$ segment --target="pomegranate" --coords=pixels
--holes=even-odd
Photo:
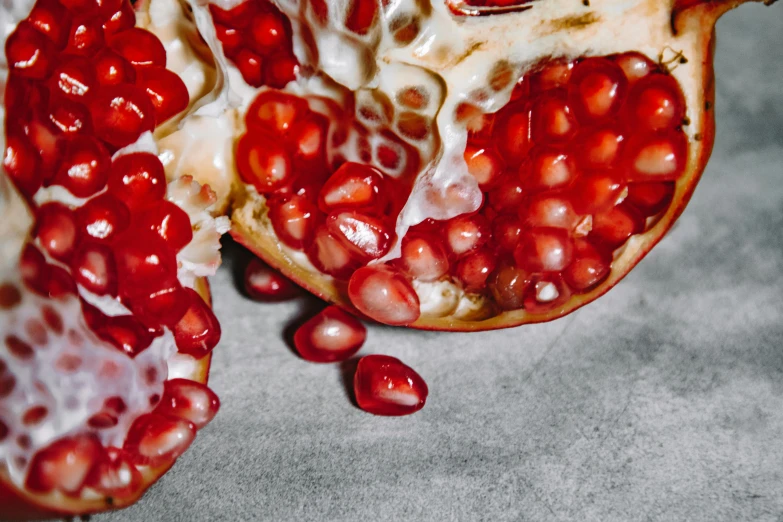
[[[124,507],[136,501],[179,457],[220,408],[218,398],[206,385],[212,351],[220,336],[220,327],[210,307],[207,280],[220,262],[219,241],[228,219],[212,217],[215,191],[187,176],[168,176],[156,142],[166,137],[166,122],[180,119],[193,100],[180,71],[166,70],[167,54],[156,34],[135,25],[136,14],[129,0],[111,2],[39,0],[6,38],[4,174],[0,175],[0,210],[7,218],[0,227],[0,500],[3,519],[67,517]]]

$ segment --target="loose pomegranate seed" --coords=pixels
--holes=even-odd
[[[626,153],[626,159],[628,166],[627,177],[628,181],[669,181],[677,179],[684,171],[686,167],[688,145],[686,136],[681,132],[671,130],[653,134],[639,134],[630,139]]]
[[[309,111],[307,104],[303,99],[276,91],[264,91],[264,92],[257,96],[248,109],[246,116],[246,123],[249,131],[253,128],[258,128],[263,131],[271,131],[275,134],[284,134],[293,127],[294,123],[303,118]]]
[[[531,120],[530,109],[523,103],[515,103],[504,108],[503,113],[496,118],[493,133],[493,139],[505,161],[509,165],[519,165],[525,158],[532,145],[531,138]]]
[[[611,248],[617,248],[628,240],[632,235],[640,233],[644,228],[644,219],[635,209],[628,205],[621,204],[602,214],[596,214],[593,218],[593,222],[591,238],[601,244]]]
[[[89,200],[75,211],[79,230],[82,235],[101,242],[108,242],[113,240],[130,225],[130,213],[126,205],[116,197],[108,193],[103,193]]]
[[[112,252],[108,246],[100,243],[85,242],[78,247],[70,264],[72,273],[76,282],[89,291],[98,295],[117,295],[117,280],[116,269]]]
[[[131,210],[140,209],[163,199],[166,192],[166,180],[163,165],[155,155],[148,153],[138,152],[120,156],[114,159],[108,181],[108,191],[123,201]]]
[[[153,33],[141,28],[134,27],[112,36],[108,42],[109,47],[118,54],[127,60],[138,69],[154,66],[162,67],[166,67],[166,51],[159,39]]]
[[[143,482],[141,473],[132,462],[130,458],[122,449],[110,447],[94,466],[85,480],[85,485],[105,495],[117,498],[129,498],[138,493],[142,486]]]
[[[102,27],[101,21],[97,16],[88,14],[77,17],[73,20],[67,44],[64,53],[87,57],[91,57],[97,53],[104,45],[104,33]]]
[[[194,290],[186,288],[188,308],[184,316],[172,329],[179,352],[187,354],[199,359],[208,354],[217,344],[221,335],[221,329],[216,317],[210,308]]]
[[[78,495],[90,471],[95,464],[101,458],[103,450],[99,441],[94,435],[78,435],[57,440],[35,454],[31,462],[25,483],[25,487],[30,491],[42,493],[58,491],[70,496]]]
[[[343,243],[334,236],[324,224],[315,229],[312,242],[306,245],[306,253],[309,260],[316,268],[319,272],[330,275],[336,279],[347,280],[359,265],[358,261],[343,244]]]
[[[193,236],[190,218],[179,206],[166,200],[161,200],[141,209],[136,219],[136,225],[141,229],[153,231],[165,241],[174,252],[178,252],[190,242]]]
[[[585,175],[578,179],[570,191],[572,195],[571,200],[576,211],[581,214],[593,214],[607,211],[617,204],[623,197],[627,185],[618,180],[618,176],[611,173],[601,174]]]
[[[531,191],[548,190],[565,187],[571,183],[577,177],[576,166],[572,158],[562,148],[544,147],[538,147],[532,150],[530,163],[524,163],[520,169],[519,174],[526,188]]]
[[[516,212],[525,200],[527,191],[523,186],[522,180],[507,178],[501,181],[500,184],[489,192],[487,198],[490,207],[498,212],[502,212],[511,211]]]
[[[354,378],[354,390],[357,402],[360,408],[375,415],[398,416],[412,414],[424,407],[428,393],[428,388],[424,380],[411,368],[398,359],[383,355],[368,355],[359,360]]]
[[[85,316],[91,329],[95,332],[97,336],[113,345],[119,350],[133,358],[148,348],[153,340],[153,335],[149,332],[148,328],[131,315],[107,317],[102,314],[96,319],[90,320]]]
[[[163,288],[156,290],[149,294],[133,295],[129,300],[129,307],[137,319],[145,326],[153,330],[163,326],[171,327],[177,324],[184,316],[188,308],[187,294],[178,282],[172,282]]]
[[[164,382],[163,396],[154,413],[160,415],[184,420],[190,422],[198,429],[204,428],[215,416],[220,408],[220,402],[216,394],[205,385],[187,379],[177,378]]]
[[[488,224],[482,216],[478,215],[462,215],[445,222],[444,227],[444,232],[447,246],[451,253],[456,256],[461,256],[477,248],[482,245],[488,240],[490,233]]]
[[[258,134],[245,134],[240,139],[237,146],[236,159],[237,169],[242,180],[246,183],[254,185],[260,193],[265,194],[272,192],[290,183],[294,179],[294,174],[288,154],[280,143],[269,136]]]
[[[584,169],[602,169],[609,168],[615,165],[621,156],[622,146],[626,135],[616,126],[608,126],[598,129],[592,128],[582,131],[573,141],[570,148],[573,152],[579,165]]]
[[[177,264],[174,253],[168,245],[155,233],[133,227],[123,233],[117,240],[113,246],[118,275],[119,291],[124,295],[148,295],[154,292],[170,287],[177,279]]]
[[[524,308],[524,300],[527,289],[531,281],[530,274],[526,271],[509,262],[501,262],[497,269],[493,273],[487,282],[487,286],[496,304],[503,310],[517,310]]]
[[[579,221],[579,217],[574,210],[569,200],[563,197],[559,197],[555,195],[540,194],[531,198],[527,206],[520,209],[520,218],[525,225],[529,227],[546,227],[561,228],[570,231],[574,229]]]
[[[99,90],[90,107],[96,136],[114,147],[123,147],[136,141],[143,132],[152,131],[155,125],[155,109],[146,93],[138,87],[127,85],[106,86]]]
[[[561,272],[572,260],[572,245],[566,230],[551,228],[542,228],[528,231],[523,234],[515,251],[514,256],[518,266],[531,272]]]
[[[357,353],[366,340],[366,328],[353,316],[334,306],[329,306],[301,326],[294,335],[294,343],[299,354],[308,361],[325,363],[346,360]]]
[[[400,264],[401,270],[414,279],[425,282],[436,281],[449,272],[449,264],[445,250],[439,240],[434,236],[426,234],[409,234],[402,240]]]
[[[348,294],[352,303],[360,312],[381,323],[392,325],[407,325],[416,321],[420,314],[420,306],[418,296],[408,280],[401,274],[385,266],[374,265],[361,268],[355,271],[349,280]]]
[[[179,456],[190,446],[196,435],[196,427],[189,421],[153,414],[141,415],[132,425],[125,440],[123,448],[135,463],[143,465],[155,466],[171,462]]]
[[[577,240],[574,244],[574,259],[571,263],[563,272],[563,278],[570,288],[578,292],[585,292],[593,288],[609,276],[611,265],[611,258],[601,254],[594,246],[583,240]]]
[[[49,38],[58,49],[64,48],[68,38],[71,22],[71,18],[67,11],[57,1],[51,0],[38,0],[27,18],[27,22],[31,23],[37,30]]]
[[[550,143],[567,141],[573,137],[577,130],[578,126],[575,116],[567,100],[567,93],[563,90],[554,90],[543,95],[533,106],[531,110],[531,136],[535,142]]]
[[[167,120],[185,110],[189,103],[189,96],[187,88],[184,83],[177,74],[162,67],[149,66],[139,70],[137,76],[137,85],[146,92],[155,110],[155,119],[156,125],[160,125]]]
[[[352,210],[372,214],[378,214],[383,212],[385,208],[384,185],[383,175],[377,170],[367,165],[349,162],[342,165],[325,183],[319,195],[318,206],[325,214],[335,210]]]
[[[627,81],[621,67],[614,62],[605,58],[587,58],[574,67],[570,80],[569,91],[569,103],[578,119],[586,124],[615,116],[619,111],[625,99],[627,92]]]
[[[454,269],[454,275],[465,291],[473,293],[481,292],[486,286],[487,280],[490,275],[495,269],[497,262],[497,256],[485,247],[472,252],[460,259]]]
[[[12,72],[26,78],[41,80],[47,78],[51,72],[54,65],[56,51],[52,43],[29,22],[24,21],[19,23],[14,31],[7,39],[5,49],[7,61]]]
[[[244,79],[251,87],[261,87],[264,83],[264,74],[262,58],[257,54],[247,49],[243,48],[239,50],[234,58],[234,63]]]
[[[3,162],[3,167],[18,189],[28,197],[32,197],[40,188],[43,182],[38,153],[35,148],[23,134],[11,132],[6,135],[6,147]]]
[[[285,198],[272,198],[269,203],[269,217],[277,237],[285,244],[294,249],[301,249],[309,243],[314,233],[318,217],[318,212],[314,204],[304,197],[297,195],[293,195]]]
[[[106,184],[111,163],[110,155],[101,142],[91,136],[74,136],[66,142],[63,158],[58,171],[51,184],[63,186],[76,197],[83,198],[88,198],[104,188]]]
[[[61,203],[51,202],[40,207],[37,213],[36,236],[42,247],[54,258],[67,263],[73,252],[77,239],[77,229],[76,218],[72,210]]]
[[[657,68],[655,64],[650,59],[638,52],[628,52],[612,57],[614,60],[623,71],[631,87],[640,80],[645,77]]]
[[[255,300],[265,302],[274,302],[288,300],[300,294],[299,288],[288,279],[265,263],[257,258],[253,258],[248,264],[244,273],[244,288],[248,295]]]
[[[628,101],[629,108],[626,115],[628,124],[633,125],[637,128],[655,131],[675,128],[682,125],[685,115],[685,102],[679,86],[675,79],[669,75],[663,74],[651,74],[638,82],[631,94]]]
[[[106,6],[101,8],[101,16],[104,20],[103,25],[104,34],[107,39],[116,34],[134,27],[136,19],[135,11],[129,1],[123,0],[117,6],[115,2],[109,2]],[[108,8],[113,6],[113,10]]]
[[[663,183],[633,183],[628,185],[628,194],[626,201],[637,209],[646,217],[653,216],[659,213],[669,206],[672,200],[674,193],[674,182],[665,182]]]
[[[336,238],[355,256],[359,259],[362,264],[374,259],[378,259],[387,253],[391,247],[393,232],[386,223],[379,219],[356,212],[342,212],[330,214],[327,218],[326,225],[330,233]]]
[[[136,79],[136,71],[130,63],[118,54],[108,49],[103,49],[97,55],[93,57],[91,61],[94,65],[97,82],[102,86],[110,86],[119,85],[125,83],[134,83]]]
[[[561,278],[552,274],[545,275],[536,277],[527,288],[524,305],[525,310],[529,313],[546,313],[560,306],[568,300],[570,296],[570,292],[567,286],[563,282]]]
[[[469,172],[476,180],[481,190],[486,191],[498,182],[502,173],[504,167],[502,161],[498,155],[488,149],[469,146],[465,148],[464,157],[467,164]]]

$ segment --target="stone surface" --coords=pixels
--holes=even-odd
[[[281,305],[255,304],[234,289],[230,263],[241,264],[241,253],[229,245],[228,262],[214,282],[216,307],[225,335],[215,354],[211,384],[224,404],[215,421],[200,433],[192,448],[138,505],[96,521],[379,520],[782,521],[783,517],[783,187],[783,61],[783,6],[749,5],[720,22],[717,54],[718,132],[714,155],[694,198],[674,230],[623,283],[597,302],[556,323],[478,334],[440,334],[371,326],[364,352],[397,356],[417,370],[429,384],[430,397],[424,410],[407,418],[378,418],[358,410],[348,396],[352,366],[315,365],[300,359],[288,348],[279,332],[316,303],[312,298]]]

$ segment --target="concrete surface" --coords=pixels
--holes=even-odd
[[[224,402],[220,413],[173,469],[138,505],[117,514],[95,517],[99,522],[223,520],[376,520],[783,521],[783,82],[783,6],[750,5],[730,15],[720,23],[717,57],[718,133],[714,157],[693,200],[675,229],[621,285],[592,305],[555,323],[481,334],[437,334],[372,326],[364,353],[383,352],[400,357],[423,375],[432,391],[424,411],[406,418],[387,419],[367,415],[352,405],[345,388],[351,368],[310,364],[293,355],[280,332],[313,301],[266,306],[248,301],[235,291],[229,266],[220,272],[215,285],[216,309],[224,327],[224,342],[216,349],[211,383]]]

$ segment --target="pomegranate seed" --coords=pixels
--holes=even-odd
[[[77,283],[92,293],[99,295],[117,295],[116,267],[111,249],[106,245],[95,243],[87,242],[81,244],[76,251],[70,264],[73,277]]]
[[[531,151],[531,161],[522,165],[519,172],[520,178],[528,189],[532,191],[561,188],[570,184],[576,177],[576,167],[572,158],[560,148],[538,147]]]
[[[503,168],[502,160],[493,152],[487,148],[479,148],[468,145],[465,150],[464,154],[464,158],[467,164],[469,173],[474,177],[482,191],[487,191],[498,182],[502,174]]]
[[[63,63],[56,66],[49,80],[50,90],[73,101],[82,102],[94,93],[97,85],[94,67],[87,59],[79,57],[73,57]]]
[[[512,211],[516,212],[520,205],[524,202],[526,195],[526,191],[523,187],[522,182],[517,179],[506,178],[501,180],[498,186],[497,186],[488,193],[487,199],[490,207],[498,212]]]
[[[520,267],[531,272],[561,272],[572,260],[572,245],[566,230],[552,228],[542,228],[528,231],[523,234],[514,253],[515,260]]]
[[[374,214],[381,213],[385,210],[384,191],[384,180],[382,174],[370,166],[350,162],[342,165],[325,183],[319,195],[318,205],[321,210],[327,213],[336,210],[354,210]]]
[[[306,101],[298,97],[275,91],[265,91],[257,96],[248,109],[246,116],[246,124],[249,131],[254,128],[258,128],[263,131],[272,131],[273,135],[284,134],[293,127],[294,123],[302,119],[309,111]]]
[[[623,143],[625,139],[624,133],[616,127],[610,126],[598,129],[591,128],[578,134],[570,146],[580,167],[584,169],[601,169],[608,168],[616,164],[621,155]]]
[[[33,244],[27,242],[20,258],[19,269],[22,280],[27,287],[40,295],[47,296],[47,284],[49,276],[48,265],[44,256]]]
[[[23,134],[13,132],[6,134],[6,146],[3,164],[5,171],[13,181],[16,187],[26,196],[31,197],[39,190],[42,184],[42,173],[39,164],[38,152]]]
[[[299,63],[292,54],[286,53],[285,54],[273,55],[267,60],[265,68],[265,83],[269,86],[275,88],[283,88],[290,82],[295,80],[299,69]]]
[[[98,241],[107,242],[113,240],[130,225],[130,213],[126,205],[117,198],[108,193],[103,193],[92,198],[76,210],[76,216],[79,230],[81,235]]]
[[[496,304],[503,310],[518,310],[524,308],[524,300],[528,286],[531,281],[530,274],[512,263],[502,262],[488,280],[487,286]]]
[[[101,9],[101,14],[104,21],[102,25],[106,39],[116,34],[130,29],[135,26],[136,16],[133,7],[129,1],[123,0],[117,5],[112,5],[116,2],[109,2],[114,8],[113,10],[106,8]]]
[[[50,108],[48,116],[49,120],[62,134],[67,135],[87,134],[91,132],[91,118],[89,112],[85,106],[62,97],[53,97],[50,104]]]
[[[141,229],[153,231],[165,241],[174,252],[178,252],[190,242],[193,236],[190,218],[179,206],[166,200],[162,200],[140,210],[139,214],[136,218],[136,225]]]
[[[581,214],[593,214],[607,211],[618,203],[623,197],[627,185],[618,180],[616,175],[612,173],[587,175],[578,179],[570,191],[574,209]]]
[[[623,71],[628,81],[629,85],[633,86],[637,82],[648,75],[653,71],[657,69],[656,65],[648,58],[640,53],[636,52],[628,52],[613,57],[614,60]]]
[[[248,264],[245,270],[244,277],[244,287],[248,295],[255,300],[265,302],[275,302],[287,300],[299,295],[299,288],[288,279],[265,263],[257,258],[253,258]]]
[[[243,48],[239,50],[234,58],[234,63],[244,79],[251,87],[261,87],[264,83],[264,78],[262,66],[262,60],[260,56],[249,50]]]
[[[454,275],[466,292],[476,293],[482,291],[486,286],[487,279],[495,269],[497,262],[496,255],[487,249],[483,248],[474,251],[461,258],[454,269]]]
[[[398,359],[383,355],[368,355],[359,360],[354,378],[354,390],[357,402],[360,408],[375,415],[392,416],[399,416],[412,414],[424,407],[428,393],[428,388],[424,380],[411,368]]]
[[[570,293],[568,288],[563,282],[561,278],[552,274],[545,275],[536,277],[527,288],[524,304],[525,311],[533,314],[549,312],[566,302],[570,297]]]
[[[520,210],[520,218],[526,226],[534,228],[539,227],[545,227],[560,228],[570,231],[574,229],[579,221],[579,217],[574,210],[568,199],[554,195],[541,194],[535,196],[529,201],[528,205]]]
[[[452,254],[459,257],[477,248],[485,243],[489,237],[489,226],[485,219],[479,215],[462,215],[445,222],[443,231],[446,239],[446,245]]]
[[[113,246],[118,275],[119,291],[126,296],[149,295],[160,290],[168,288],[177,281],[177,264],[174,253],[169,246],[155,233],[134,227],[128,230],[119,237]]]
[[[605,58],[587,58],[574,67],[570,80],[569,93],[569,101],[575,115],[581,122],[588,124],[616,115],[625,100],[628,86],[623,70],[614,62]]]
[[[555,62],[549,64],[542,69],[531,76],[529,82],[529,88],[531,93],[539,93],[555,89],[566,86],[570,80],[574,64],[571,62]]]
[[[58,490],[70,496],[78,495],[91,469],[101,457],[103,450],[99,441],[94,435],[78,435],[57,440],[35,454],[31,462],[25,484],[27,490],[39,493],[44,493]]]
[[[148,328],[134,317],[129,315],[119,316],[99,316],[99,319],[90,321],[85,313],[85,317],[91,329],[95,332],[97,336],[111,344],[132,358],[147,349],[151,344],[153,340],[153,335],[149,332]]]
[[[155,117],[156,125],[159,125],[186,109],[189,103],[189,96],[187,88],[184,83],[177,74],[162,67],[155,67],[151,66],[139,70],[137,76],[137,85],[146,92],[155,110]]]
[[[346,360],[357,353],[366,340],[366,329],[359,320],[335,306],[329,306],[301,326],[294,335],[294,343],[300,356],[308,361],[326,363]]]
[[[611,260],[600,254],[598,250],[592,245],[586,241],[582,240],[577,240],[574,244],[574,260],[565,269],[562,274],[565,282],[572,289],[578,292],[585,292],[595,287],[609,276]]]
[[[642,232],[644,228],[644,219],[636,210],[627,205],[621,204],[602,214],[596,214],[593,218],[593,225],[590,237],[601,244],[611,248],[616,248],[623,244],[633,235]]]
[[[293,195],[285,198],[272,198],[269,203],[269,218],[277,236],[283,243],[294,249],[301,249],[310,242],[317,224],[318,212],[314,205],[307,198],[297,195]]]
[[[37,213],[36,236],[42,247],[54,258],[60,261],[66,262],[70,259],[77,240],[77,228],[76,219],[71,209],[61,203],[51,202],[40,207]]]
[[[374,265],[361,268],[354,272],[349,281],[348,294],[352,303],[361,313],[378,322],[391,325],[408,325],[416,321],[420,315],[420,306],[418,296],[408,280],[401,274],[385,266]]]
[[[54,45],[59,49],[63,49],[67,43],[71,22],[71,18],[67,11],[57,2],[53,0],[38,0],[27,18],[27,22],[31,23],[37,30],[49,38]]]
[[[196,435],[196,428],[190,421],[163,416],[152,413],[139,416],[131,427],[125,440],[123,448],[134,462],[141,465],[156,466],[170,462],[177,458],[190,446]]]
[[[259,52],[263,54],[267,54],[279,48],[285,44],[287,39],[286,29],[281,15],[269,11],[259,13],[250,20],[249,27],[250,44]]]
[[[67,141],[64,151],[64,155],[59,170],[53,179],[52,184],[63,186],[76,197],[87,198],[102,190],[106,184],[111,160],[109,153],[100,141],[90,136],[75,136]]]
[[[388,252],[391,246],[393,233],[385,223],[379,219],[356,212],[342,212],[332,214],[327,217],[326,224],[329,232],[343,244],[352,254],[358,257],[362,264],[372,259],[380,258]]]
[[[324,224],[315,229],[312,242],[306,246],[306,254],[311,263],[321,272],[329,275],[337,279],[344,280],[348,279],[354,271],[359,265],[358,261],[340,241],[331,233]]]
[[[162,200],[166,193],[166,181],[164,167],[158,158],[153,154],[142,152],[121,155],[114,159],[108,181],[108,192],[121,199],[132,211]]]
[[[669,206],[673,198],[675,186],[673,182],[668,182],[656,183],[633,183],[628,185],[628,194],[626,201],[641,212],[646,217],[653,216],[658,214]]]
[[[26,78],[41,80],[48,77],[54,65],[56,51],[52,43],[30,23],[24,21],[19,23],[14,31],[7,39],[5,49],[7,61],[11,72]]]
[[[136,72],[132,65],[122,57],[116,53],[108,49],[103,49],[95,56],[91,60],[94,65],[97,82],[102,86],[113,86],[125,83],[135,83],[136,77]]]
[[[414,279],[425,282],[436,281],[449,272],[449,264],[445,250],[439,240],[434,236],[418,233],[414,234],[410,233],[402,240],[400,264],[402,271]]]
[[[174,282],[161,289],[156,290],[149,294],[135,295],[129,299],[129,307],[137,319],[149,329],[154,330],[162,326],[172,327],[182,319],[188,308],[187,297],[184,290],[178,282]]]
[[[177,378],[164,382],[163,396],[154,413],[160,415],[184,420],[193,424],[197,429],[201,429],[209,423],[216,415],[220,406],[220,402],[216,394],[204,384],[181,378]]]
[[[200,358],[208,354],[217,344],[221,335],[221,330],[217,319],[211,309],[195,291],[189,288],[184,288],[188,296],[187,301],[189,306],[183,318],[172,328],[178,351],[192,356],[196,358]]]
[[[209,8],[214,20],[219,23],[233,27],[243,28],[247,26],[255,13],[260,3],[247,1],[238,4],[230,10],[224,10],[214,4],[210,4]]]
[[[73,20],[67,44],[64,52],[68,54],[91,57],[104,47],[104,34],[100,19],[95,16],[88,15],[80,16]]]
[[[687,138],[682,132],[671,130],[660,133],[635,135],[629,142],[626,152],[626,159],[628,167],[627,177],[628,181],[667,181],[676,180],[684,171],[686,167],[688,150]]]
[[[328,121],[321,116],[311,113],[302,121],[295,125],[291,131],[291,147],[295,160],[299,160],[303,162],[314,162],[325,163],[325,143],[328,130]]]
[[[567,141],[573,137],[577,129],[577,123],[574,115],[567,101],[567,96],[565,90],[556,90],[543,95],[533,106],[531,110],[531,136],[535,142],[546,143]]]
[[[145,92],[140,88],[129,85],[116,85],[105,87],[99,90],[90,107],[96,136],[114,147],[123,147],[136,141],[143,132],[152,131],[155,125],[155,109]]]
[[[94,0],[60,0],[60,3],[67,8],[71,12],[91,13],[95,12],[98,6],[98,2]]]
[[[365,35],[376,22],[378,11],[378,3],[374,0],[351,0],[348,7],[347,16],[345,23],[347,29],[359,35]]]
[[[94,466],[85,480],[85,485],[105,495],[117,498],[130,498],[139,492],[143,484],[143,479],[141,473],[131,461],[130,457],[122,449],[111,447],[106,449],[105,455]]]
[[[217,23],[215,24],[216,36],[221,43],[225,54],[230,57],[234,57],[244,41],[242,32],[235,28],[226,26]]]
[[[134,27],[112,36],[108,42],[108,46],[138,69],[151,66],[166,67],[166,51],[159,39],[152,33],[142,28]]]
[[[685,101],[677,81],[673,77],[663,74],[652,74],[638,82],[631,93],[628,102],[629,107],[626,112],[628,125],[632,125],[636,128],[654,131],[672,129],[682,125],[685,115]]]
[[[288,184],[293,180],[294,174],[289,157],[281,144],[269,136],[257,134],[245,134],[240,139],[237,146],[236,163],[240,176],[244,182],[254,185],[260,193],[265,194],[272,192]]]
[[[53,299],[58,299],[62,297],[77,295],[77,291],[76,284],[71,276],[66,270],[59,266],[49,264],[46,272],[47,278],[45,281],[45,295]]]
[[[492,225],[493,225],[492,236],[499,252],[504,253],[511,253],[515,249],[522,231],[522,226],[521,222],[516,216],[506,215],[501,215],[494,219]]]
[[[525,158],[532,145],[531,138],[531,118],[530,109],[523,103],[517,102],[512,105],[508,105],[503,109],[503,113],[496,118],[493,133],[493,139],[507,165],[519,165]]]

